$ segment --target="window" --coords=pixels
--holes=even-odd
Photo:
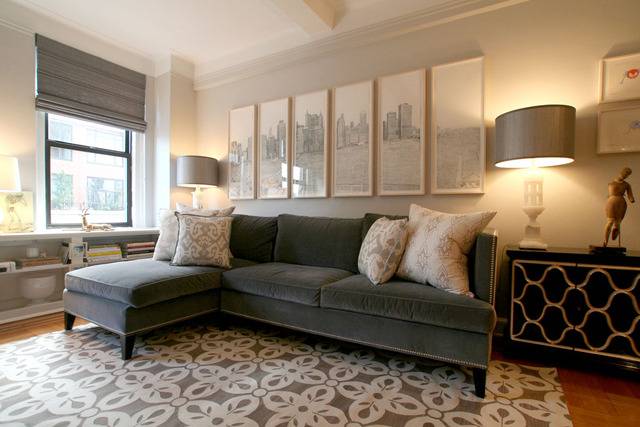
[[[83,120],[52,114],[45,114],[45,138],[47,227],[81,225],[81,213],[83,208],[89,208],[89,220],[93,223],[108,223],[119,226],[131,226],[131,181],[132,163],[131,154],[132,136],[130,131]]]

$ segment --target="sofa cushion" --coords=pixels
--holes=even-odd
[[[278,217],[278,232],[274,252],[274,261],[283,263],[298,264],[341,269],[357,273],[358,269],[357,261],[362,240],[362,219],[351,219],[296,216],[283,214]]]
[[[97,265],[68,272],[65,278],[65,286],[68,290],[96,296],[106,299],[121,302],[137,308],[143,307],[164,301],[220,287],[220,275],[223,270],[215,267],[195,266],[172,266],[166,261],[158,261],[150,259],[140,259],[131,261]],[[246,266],[254,263],[248,260],[232,259],[232,266]]]
[[[273,249],[277,231],[277,217],[262,217],[236,214],[232,216],[233,220],[231,234],[230,249],[234,257],[250,260],[257,262],[269,262],[273,261]]]
[[[355,275],[323,287],[321,291],[321,307],[326,308],[343,310],[456,329],[473,332],[488,333],[492,331],[495,324],[495,312],[491,305],[481,300],[451,293],[421,284],[394,279],[381,286],[373,286],[365,275]]]
[[[244,293],[308,305],[319,306],[320,298],[320,287],[335,282],[351,275],[348,271],[337,269],[281,263],[265,263],[227,271],[222,274],[222,288]]]

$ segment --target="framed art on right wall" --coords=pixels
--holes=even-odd
[[[603,59],[601,65],[600,102],[612,102],[636,99],[640,99],[640,53]]]
[[[432,101],[431,114],[431,194],[475,194],[484,192],[485,157],[485,133],[483,111],[483,57],[471,59],[432,67],[431,84]]]
[[[640,151],[640,103],[634,103],[623,106],[601,107],[598,116],[598,137],[597,150],[598,154],[636,152]]]

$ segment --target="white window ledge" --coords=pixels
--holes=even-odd
[[[135,228],[127,227],[125,228],[115,228],[110,231],[93,231],[89,232],[80,230],[66,229],[52,229],[41,231],[21,233],[0,233],[0,242],[9,242],[39,240],[56,239],[62,240],[74,238],[97,237],[116,237],[142,235],[154,235],[159,234],[159,229],[155,228]]]

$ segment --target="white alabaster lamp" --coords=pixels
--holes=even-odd
[[[193,208],[202,208],[202,188],[214,187],[218,185],[218,167],[217,160],[213,158],[202,156],[182,156],[177,158],[177,186],[194,188],[196,190],[192,192]]]
[[[529,249],[546,249],[547,245],[541,237],[541,228],[536,218],[543,212],[543,177],[538,168],[568,164],[574,161],[575,116],[576,112],[575,108],[567,105],[542,105],[515,110],[501,115],[496,118],[495,166],[502,168],[527,168],[524,183],[524,204],[523,209],[529,218],[529,222],[525,228],[525,236],[518,246]]]
[[[21,185],[19,168],[18,159],[14,157],[4,156],[0,155],[0,192],[21,192]],[[4,223],[4,209],[0,207],[0,224]]]

